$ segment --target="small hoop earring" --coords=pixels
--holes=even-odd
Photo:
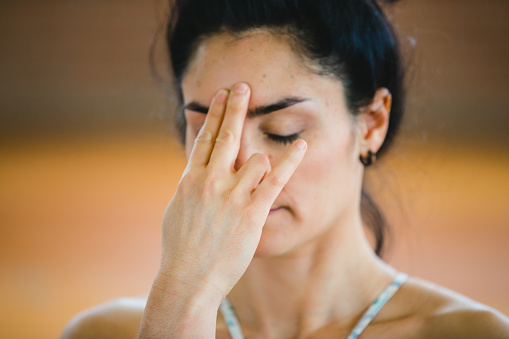
[[[373,153],[370,149],[367,153],[367,155],[363,155],[361,154],[359,158],[362,164],[366,167],[371,165],[375,163],[376,161],[376,153]]]

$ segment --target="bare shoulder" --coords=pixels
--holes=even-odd
[[[77,339],[100,338],[130,338],[128,339],[136,338],[146,302],[146,297],[137,297],[135,298],[122,298],[113,300],[86,310],[73,317],[64,330],[60,339]]]
[[[407,311],[410,316],[406,318],[414,325],[419,338],[450,338],[454,337],[469,338],[509,338],[509,318],[492,308],[482,304],[446,288],[418,278],[410,278],[401,290],[400,300],[410,301]]]

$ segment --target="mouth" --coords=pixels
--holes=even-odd
[[[269,216],[270,215],[277,213],[277,212],[282,210],[286,208],[282,206],[279,207],[272,207],[269,212]]]

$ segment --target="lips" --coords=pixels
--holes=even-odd
[[[269,215],[276,213],[276,212],[281,210],[285,208],[286,207],[281,206],[279,207],[274,207],[270,209]]]

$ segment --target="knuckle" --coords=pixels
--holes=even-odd
[[[231,144],[235,140],[235,136],[233,132],[231,130],[225,129],[220,131],[217,138],[216,139],[216,143],[220,143]]]
[[[280,175],[277,174],[275,175],[270,176],[269,181],[269,183],[273,186],[277,187],[281,187],[285,185],[283,184],[285,183],[283,177]]]
[[[245,208],[243,213],[246,218],[248,219],[252,219],[257,217],[260,213],[260,209],[258,207],[252,206],[248,206],[250,207]]]
[[[235,203],[241,203],[244,201],[246,194],[240,188],[236,187],[232,188],[234,189],[228,191],[226,195],[227,195],[227,199],[230,200]]]
[[[205,196],[212,196],[218,194],[219,191],[220,193],[221,187],[221,183],[220,179],[217,175],[213,174],[209,174],[205,179],[203,183],[203,192]]]
[[[270,169],[271,166],[268,157],[262,154],[258,154],[257,157],[258,158],[257,160],[260,165],[261,166],[265,169],[267,170]]]
[[[196,143],[204,142],[209,143],[212,141],[213,137],[212,133],[210,131],[206,130],[202,130],[198,135],[195,140],[195,144]]]

